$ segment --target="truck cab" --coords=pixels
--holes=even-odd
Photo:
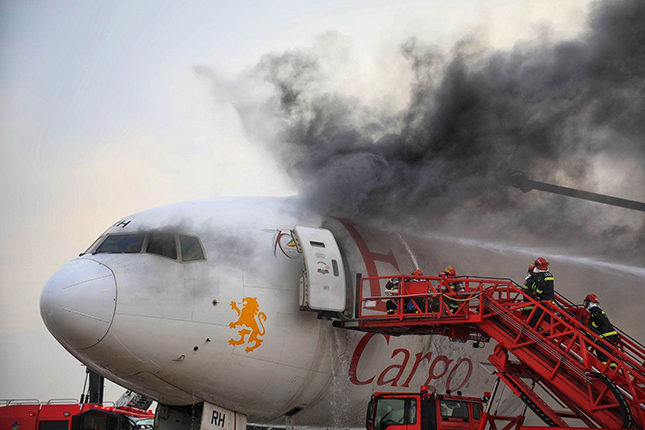
[[[83,404],[52,400],[46,403],[41,403],[36,400],[31,401],[9,400],[0,405],[0,429],[15,430],[147,430],[152,427],[154,416],[151,412],[129,407],[108,407],[98,404],[85,403]]]
[[[464,397],[459,394],[455,396],[450,394],[440,395],[436,393],[429,393],[423,389],[417,393],[382,393],[378,392],[373,395],[368,405],[366,421],[366,430],[478,430],[483,412],[483,403],[488,399],[484,398]]]

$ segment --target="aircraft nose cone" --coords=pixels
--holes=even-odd
[[[48,330],[62,343],[73,349],[84,349],[96,345],[107,333],[113,320],[116,304],[116,281],[112,270],[106,266],[95,261],[87,259],[76,259],[64,266],[49,279],[45,286],[41,295],[40,304],[41,315]]]

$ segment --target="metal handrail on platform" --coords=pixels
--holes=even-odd
[[[528,370],[571,408],[577,415],[591,417],[599,426],[612,427],[618,425],[645,424],[645,347],[618,329],[619,341],[615,345],[588,327],[585,320],[588,312],[557,293],[554,301],[537,301],[511,279],[464,277],[454,278],[398,275],[393,277],[371,277],[360,279],[356,320],[339,323],[340,327],[395,335],[412,334],[439,334],[460,340],[486,340],[493,338],[499,343],[489,358],[499,372],[522,373]],[[382,295],[384,279],[398,284],[398,293],[389,295]],[[507,350],[514,353],[526,370],[509,364]],[[603,363],[597,357],[598,350],[609,356]],[[385,313],[387,307],[396,312]]]

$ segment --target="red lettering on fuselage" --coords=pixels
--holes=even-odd
[[[428,376],[425,383],[431,391],[437,391],[434,386],[429,385],[431,381],[441,379],[447,374],[446,388],[450,389],[454,374],[462,364],[466,363],[468,369],[465,377],[456,389],[463,387],[471,377],[472,371],[472,361],[467,358],[461,358],[453,368],[449,371],[451,364],[456,361],[440,354],[430,363],[432,356],[432,351],[425,354],[421,352],[415,354],[415,361],[402,387],[408,387],[417,372],[419,367],[424,360],[429,362]],[[352,237],[360,252],[365,265],[368,277],[379,277],[376,262],[388,263],[400,274],[400,268],[391,248],[387,254],[372,252],[363,238],[350,220],[336,218]],[[402,348],[397,348],[392,354],[391,359],[402,353],[405,359],[399,364],[392,364],[385,368],[379,375],[376,383],[380,386],[387,385],[397,387],[408,366],[411,354],[409,350]],[[367,333],[358,343],[353,353],[348,372],[350,381],[355,385],[369,385],[375,380],[376,374],[365,380],[359,380],[357,375],[361,357],[370,340],[374,337],[375,333]],[[381,286],[379,280],[369,280],[371,296],[381,296]],[[375,309],[385,311],[385,302],[379,302]],[[429,258],[434,265],[438,266],[436,258],[430,253]],[[392,378],[385,379],[391,371],[397,371]],[[389,345],[390,336],[384,335],[385,341]],[[437,374],[436,369],[439,364],[442,368],[441,372]]]
[[[462,358],[457,365],[453,367],[453,368],[448,376],[446,383],[446,390],[458,390],[464,386],[470,378],[473,368],[471,360],[467,358]],[[468,369],[466,375],[460,385],[455,388],[451,387],[453,375],[458,369],[462,363],[466,363],[468,365]]]
[[[369,384],[373,381],[374,377],[372,377],[365,381],[360,381],[357,377],[357,370],[360,358],[365,348],[369,342],[375,335],[374,333],[368,333],[360,340],[355,349],[351,360],[348,372],[350,381],[355,385],[365,385]],[[385,338],[387,344],[389,344],[389,336],[386,335]]]
[[[404,359],[402,363],[398,364],[394,364],[387,367],[380,375],[377,381],[377,385],[381,386],[384,385],[389,384],[392,386],[398,386],[398,382],[402,375],[407,365],[410,356],[410,352],[405,349],[400,348],[393,351],[391,358],[393,358],[400,353],[404,353]],[[385,380],[385,377],[391,370],[398,369],[395,376],[391,379]]]
[[[378,277],[379,275],[376,265],[376,262],[383,262],[391,264],[395,268],[398,273],[400,273],[399,265],[391,249],[387,254],[383,254],[370,251],[370,250],[367,244],[360,234],[349,220],[337,218],[337,219],[345,228],[354,240],[360,252],[366,267],[368,277]],[[381,296],[381,287],[378,280],[370,280],[370,290],[371,296]],[[384,311],[386,306],[384,302],[379,302],[376,307],[376,309]]]
[[[432,356],[432,352],[430,352],[424,355],[422,354],[424,353],[420,352],[415,355],[416,359],[412,369],[410,373],[403,386],[404,387],[409,387],[409,385],[417,370],[420,364],[423,360],[427,360],[429,363]]]
[[[429,391],[437,392],[436,387],[429,385],[432,380],[437,380],[443,377],[448,371],[450,365],[454,360],[449,359],[443,355],[438,355],[435,359],[431,365],[429,371],[428,379],[426,380],[424,385],[428,386]],[[444,363],[443,370],[439,375],[435,374],[435,366],[440,362]]]
[[[467,374],[456,389],[463,387],[471,377],[472,371],[472,361],[467,358],[460,358],[455,366],[450,368],[455,361],[444,355],[437,355],[431,363],[432,352],[425,353],[420,352],[415,355],[414,363],[401,387],[408,387],[422,363],[426,361],[430,364],[428,370],[428,376],[424,383],[430,391],[437,391],[436,387],[429,384],[434,380],[439,380],[448,375],[445,388],[450,389],[455,373],[462,364],[468,365]],[[392,352],[391,359],[399,355],[403,355],[403,361],[398,364],[391,364],[381,371],[376,381],[377,386],[388,385],[392,387],[398,387],[399,382],[406,372],[411,354],[409,350],[402,348],[397,348]],[[369,343],[377,334],[367,332],[358,343],[352,355],[348,373],[350,381],[355,385],[369,385],[377,378],[375,374],[364,380],[357,379],[361,357]],[[384,336],[387,345],[389,345],[390,337]]]

